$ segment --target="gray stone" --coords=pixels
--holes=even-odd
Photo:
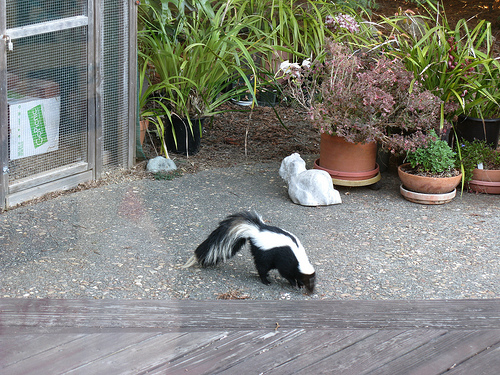
[[[154,173],[165,172],[169,172],[177,169],[177,168],[174,162],[170,159],[168,159],[162,156],[158,156],[154,158],[149,160],[147,166],[147,171]]]
[[[306,206],[315,206],[337,204],[342,202],[339,192],[334,188],[331,176],[326,171],[318,170],[306,170],[306,163],[297,152],[283,159],[279,172],[280,176],[288,183],[288,192],[291,199],[294,203]]]

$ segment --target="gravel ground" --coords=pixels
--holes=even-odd
[[[500,298],[500,197],[466,193],[443,206],[424,206],[405,201],[399,194],[399,182],[394,171],[384,173],[379,189],[338,187],[344,203],[326,207],[305,207],[294,204],[289,200],[285,186],[278,174],[279,163],[249,163],[229,168],[208,170],[169,180],[133,180],[77,192],[0,213],[0,297],[63,298],[193,299],[242,298],[269,300],[286,299],[429,299]],[[301,240],[317,273],[317,286],[315,295],[306,296],[272,271],[270,287],[260,283],[248,251],[244,251],[229,262],[212,268],[180,268],[196,248],[226,215],[244,209],[254,209],[269,223],[291,231]]]

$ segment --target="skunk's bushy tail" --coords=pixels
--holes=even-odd
[[[263,223],[262,219],[255,213],[251,212],[243,212],[231,215],[219,223],[219,226],[210,234],[206,240],[199,245],[195,251],[195,255],[186,263],[184,267],[189,267],[197,263],[203,266],[208,266],[215,265],[220,262],[224,262],[228,259],[232,257],[245,245],[248,238],[254,237],[258,234]]]

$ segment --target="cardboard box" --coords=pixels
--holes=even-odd
[[[18,95],[11,95],[8,99],[10,135],[10,160],[18,159],[57,150],[59,142],[60,102],[60,96],[48,98],[43,98],[25,97],[19,98]]]

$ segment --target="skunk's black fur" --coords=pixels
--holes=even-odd
[[[221,221],[219,225],[208,237],[205,241],[198,246],[192,258],[186,263],[185,268],[198,263],[204,266],[211,266],[224,261],[234,256],[248,241],[260,279],[266,285],[271,283],[267,278],[268,272],[272,269],[277,269],[282,276],[289,281],[292,286],[304,286],[309,293],[313,292],[315,284],[315,272],[313,267],[310,263],[304,249],[298,239],[292,234],[277,227],[266,225],[256,213],[248,212],[242,212],[228,216],[225,220]]]

